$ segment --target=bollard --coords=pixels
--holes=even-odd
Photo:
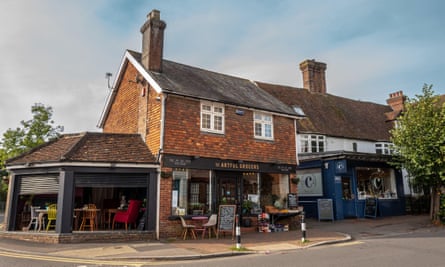
[[[236,239],[237,237],[236,249],[241,249],[241,236],[240,225],[239,216],[237,213],[236,218]]]
[[[301,218],[301,227],[302,235],[301,242],[305,242],[306,240],[306,224],[304,220],[305,215],[304,211],[302,211]]]

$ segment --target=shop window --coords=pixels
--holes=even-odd
[[[224,105],[216,103],[208,102],[201,102],[201,131],[203,131],[224,134]]]
[[[348,177],[343,177],[341,178],[342,184],[342,198],[345,200],[349,200],[353,199],[352,194],[351,179]]]
[[[370,197],[376,197],[382,199],[392,199],[397,198],[395,177],[393,169],[385,168],[357,168],[357,187],[358,195],[359,199],[364,199]]]
[[[261,113],[255,112],[254,115],[254,134],[255,138],[258,138],[272,140],[273,138],[273,122],[272,115]]]
[[[209,193],[210,189],[209,182],[209,175],[208,171],[190,170],[182,170],[178,169],[173,172],[172,195],[172,215],[191,215],[204,214],[209,212]]]
[[[319,135],[300,135],[300,152],[303,153],[311,153],[324,152],[325,150],[325,136]]]

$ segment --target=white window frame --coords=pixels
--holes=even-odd
[[[375,144],[375,152],[376,154],[387,155],[391,155],[392,153],[392,144],[387,142],[378,142],[376,143]],[[381,151],[380,153],[378,152],[379,150]]]
[[[299,148],[300,153],[314,153],[325,152],[327,151],[326,142],[326,138],[324,135],[308,134],[302,134],[304,135],[300,135],[300,150]],[[323,151],[320,151],[320,143],[324,144],[323,145]],[[313,151],[314,146],[313,148],[312,142],[316,141],[315,142],[315,151]]]
[[[223,104],[205,101],[201,101],[200,108],[201,112],[200,113],[200,130],[204,132],[207,132],[220,134],[224,134],[225,124],[224,106]],[[204,123],[203,116],[206,115],[210,116],[210,127],[204,127]],[[217,123],[216,123],[218,118],[222,119],[221,120],[221,129],[217,129]],[[210,111],[203,108],[205,106],[210,107]]]
[[[253,114],[253,118],[254,126],[253,124],[254,133],[254,137],[258,139],[270,140],[274,140],[274,135],[273,118],[272,114],[265,113],[261,112],[254,112]],[[261,128],[261,133],[257,136],[256,127],[257,123]],[[270,133],[270,136],[267,134]],[[269,129],[269,131],[266,130]]]

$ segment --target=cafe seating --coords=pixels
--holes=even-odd
[[[38,229],[39,225],[39,219],[37,209],[41,208],[38,206],[31,206],[30,209],[30,214],[31,212],[30,218],[30,222],[27,228],[30,230],[32,225],[34,225],[34,230],[36,231]]]
[[[136,222],[138,218],[139,212],[140,206],[141,208],[142,201],[138,200],[130,200],[129,202],[128,209],[124,211],[118,211],[115,215],[113,219],[112,229],[114,230],[115,224],[116,223],[124,223],[125,225],[125,230],[128,230],[128,224],[134,224],[136,229]]]
[[[196,239],[196,235],[195,230],[196,226],[191,224],[187,224],[182,216],[180,216],[182,226],[183,232],[182,230],[181,237],[184,239],[182,240],[186,240],[188,232],[190,232],[190,235],[195,239]]]
[[[57,211],[57,206],[56,204],[52,204],[48,206],[48,211],[47,218],[48,220],[46,230],[47,231],[52,227],[56,228],[55,227]]]
[[[94,230],[96,226],[96,219],[97,209],[95,204],[88,204],[86,208],[83,212],[82,221],[79,230],[81,231],[85,230],[85,227],[87,227],[91,230],[89,231],[94,231]]]
[[[202,226],[204,229],[202,234],[202,238],[204,239],[206,231],[208,230],[209,238],[210,240],[211,236],[212,229],[214,233],[217,238],[216,224],[217,226],[217,214],[212,214],[209,219],[208,222],[203,224]]]

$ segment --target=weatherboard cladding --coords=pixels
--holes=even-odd
[[[293,109],[272,96],[268,93],[249,80],[218,73],[186,65],[167,60],[163,60],[163,68],[161,73],[158,72],[148,71],[153,79],[159,84],[164,93],[168,93],[173,94],[201,99],[250,108],[289,115],[293,116],[297,116]],[[130,55],[133,56],[140,64],[140,53],[129,51]]]
[[[87,133],[70,134],[62,135],[57,139],[34,149],[29,152],[8,161],[8,166],[28,163],[57,162],[69,161],[70,162],[105,162],[128,163],[154,163],[156,160],[147,147],[139,134],[121,134],[97,133],[85,132]]]
[[[262,88],[289,106],[299,106],[306,115],[305,119],[297,121],[299,133],[316,133],[331,136],[365,140],[382,141],[390,141],[390,134],[393,124],[387,120],[385,113],[393,111],[389,106],[372,103],[353,100],[328,94],[312,93],[305,89],[291,87],[258,82],[258,86]]]

